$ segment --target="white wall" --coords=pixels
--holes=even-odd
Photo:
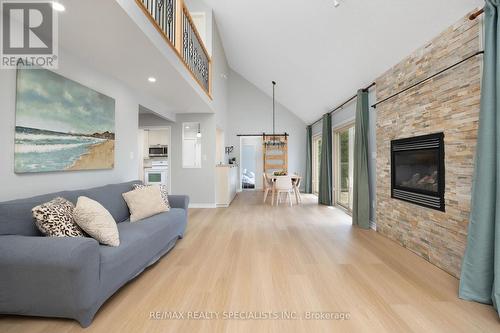
[[[137,171],[139,166],[137,134],[138,122],[138,104],[148,105],[162,111],[163,106],[142,96],[137,97],[131,89],[111,77],[105,76],[82,63],[78,58],[68,54],[60,52],[59,69],[55,72],[115,99],[115,130],[116,134],[115,151],[115,168],[110,170],[56,172],[32,174],[14,174],[14,141],[15,119],[16,75],[15,70],[0,70],[0,149],[2,153],[0,157],[0,201],[14,199],[63,190],[78,189],[138,179]]]
[[[226,145],[234,145],[235,148],[231,156],[236,157],[239,164],[240,144],[238,134],[258,134],[263,132],[272,133],[272,98],[263,92],[236,72],[230,71],[228,122],[228,129],[226,137]],[[302,175],[305,175],[306,139],[306,124],[299,118],[283,106],[277,103],[276,106],[276,133],[281,133],[286,132],[290,134],[289,141],[289,172],[296,172]],[[279,81],[275,92],[279,95]],[[270,81],[269,88],[272,89]]]
[[[213,29],[213,53],[212,62],[212,88],[213,104],[216,115],[216,124],[218,128],[226,132],[227,128],[228,114],[228,96],[229,74],[230,70],[216,22],[214,20]]]
[[[225,137],[224,131],[218,128],[216,130],[216,163],[219,164],[219,163],[224,164],[225,162],[225,140],[224,135]]]

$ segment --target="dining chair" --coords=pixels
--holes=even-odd
[[[265,204],[269,191],[273,191],[273,183],[272,179],[270,179],[266,173],[263,173],[264,185],[264,196],[263,201]],[[272,197],[272,206],[274,203],[274,194]]]
[[[276,179],[274,186],[277,197],[277,204],[278,206],[281,200],[281,194],[285,193],[287,194],[290,206],[293,206],[292,199],[291,195],[294,190],[293,189],[292,179],[291,176],[277,176]]]
[[[301,203],[302,201],[301,195],[300,192],[301,176],[297,177],[293,183],[293,187],[296,199],[297,204]]]

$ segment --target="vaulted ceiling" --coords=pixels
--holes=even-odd
[[[475,8],[485,5],[483,0],[339,0],[340,6],[334,8],[334,0],[204,0],[213,8],[230,66],[262,90],[270,94],[272,90],[271,81],[277,80],[277,100],[307,122],[311,122],[355,93],[357,89],[366,86],[378,76]]]

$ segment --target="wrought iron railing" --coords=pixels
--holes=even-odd
[[[187,65],[198,81],[206,91],[209,91],[209,74],[210,58],[206,50],[186,7],[183,8],[182,23],[183,39],[182,57]]]
[[[135,0],[158,31],[173,49],[180,58],[195,80],[207,94],[211,99],[211,59],[201,38],[194,24],[188,9],[182,0]]]
[[[155,22],[164,34],[173,45],[175,45],[175,24],[176,0],[141,0],[142,4],[149,14],[153,18]]]

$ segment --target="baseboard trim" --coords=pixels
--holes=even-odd
[[[189,208],[204,209],[208,209],[217,208],[217,205],[214,203],[190,203],[189,206]]]

